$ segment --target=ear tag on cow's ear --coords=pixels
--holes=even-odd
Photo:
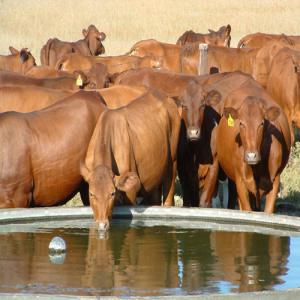
[[[80,87],[83,85],[83,81],[81,75],[79,74],[76,80],[76,85]]]
[[[229,127],[234,127],[234,119],[231,115],[230,113],[227,120],[227,123]]]

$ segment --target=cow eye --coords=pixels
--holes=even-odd
[[[95,195],[91,192],[89,192],[89,196],[91,197],[95,197]]]
[[[240,126],[244,128],[246,126],[241,122],[240,121]]]
[[[111,197],[114,197],[115,196],[115,192],[114,190],[111,194]]]
[[[262,121],[260,125],[261,126],[265,125],[264,124],[264,121]]]

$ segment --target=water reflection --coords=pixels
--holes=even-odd
[[[0,235],[0,292],[9,292],[61,293],[81,295],[136,295],[140,296],[159,295],[212,293],[258,291],[284,285],[284,275],[289,271],[287,267],[290,248],[290,238],[252,233],[239,233],[198,230],[188,230],[169,227],[128,227],[121,222],[113,224],[107,238],[100,238],[97,230],[93,227],[86,229],[58,229],[32,233],[12,233]],[[68,248],[65,259],[64,264],[53,264],[49,261],[48,252],[49,242],[54,235],[59,235],[66,241]]]

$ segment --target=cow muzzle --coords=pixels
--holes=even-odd
[[[245,151],[244,157],[244,161],[248,164],[250,165],[254,165],[260,162],[261,158],[260,153],[256,151]]]
[[[189,127],[187,130],[187,136],[189,140],[194,141],[199,140],[200,138],[201,131],[199,127]]]
[[[107,220],[103,222],[98,222],[98,231],[101,232],[106,232],[109,228],[110,224],[109,226],[109,221]]]

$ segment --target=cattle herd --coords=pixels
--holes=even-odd
[[[218,30],[203,34],[187,31],[172,45],[152,39],[139,41],[125,54],[117,56],[104,56],[105,49],[103,45],[106,35],[92,25],[82,31],[83,39],[75,42],[65,42],[55,38],[48,40],[41,50],[41,65],[37,66],[34,58],[27,48],[19,50],[9,46],[11,55],[0,56],[0,138],[2,146],[0,153],[0,208],[8,208],[62,205],[80,191],[82,202],[91,206],[100,230],[108,230],[113,207],[117,204],[174,205],[175,180],[178,174],[182,189],[184,206],[210,207],[219,181],[228,178],[229,192],[228,208],[235,208],[237,203],[241,210],[261,210],[261,197],[265,197],[265,212],[270,213],[274,211],[280,180],[280,175],[288,160],[291,146],[294,141],[294,126],[300,127],[300,36],[293,36],[258,33],[247,35],[240,40],[237,48],[230,48],[231,25],[223,26]]]

